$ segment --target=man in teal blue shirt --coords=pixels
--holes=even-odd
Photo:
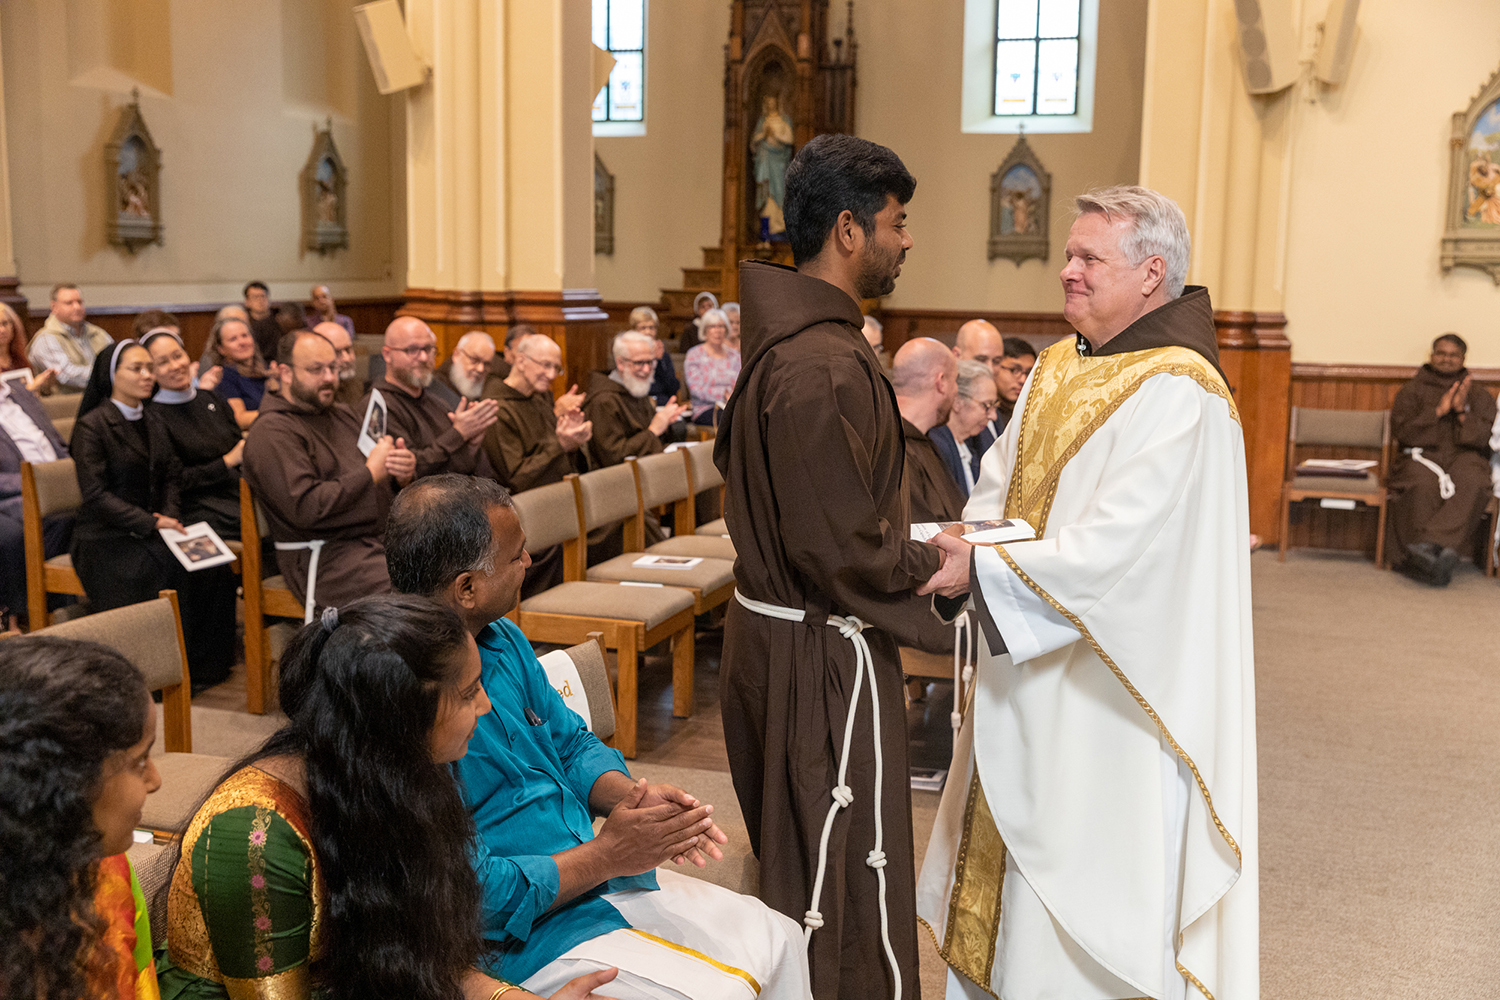
[[[384,544],[394,589],[436,598],[457,611],[475,636],[482,660],[482,681],[494,709],[478,721],[466,755],[455,767],[480,835],[474,863],[483,888],[483,917],[491,970],[542,995],[584,971],[616,965],[622,970],[616,984],[631,983],[646,996],[727,996],[751,981],[765,998],[808,996],[805,954],[798,925],[752,898],[656,868],[667,860],[705,865],[727,839],[711,819],[712,809],[678,788],[633,781],[620,754],[597,739],[554,690],[524,634],[503,615],[515,607],[529,557],[509,494],[492,481],[454,474],[421,479],[401,492],[392,508]],[[608,817],[597,837],[591,823],[597,814]]]

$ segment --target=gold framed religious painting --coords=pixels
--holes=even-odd
[[[1046,261],[1049,255],[1049,235],[1051,178],[1022,134],[990,180],[990,228],[988,244],[988,260],[1011,259],[1019,267],[1024,260],[1034,258]]]
[[[141,246],[162,242],[164,229],[160,213],[160,183],[161,155],[142,116],[138,91],[133,91],[131,103],[122,109],[121,116],[105,148],[107,223],[107,239],[110,244],[124,246],[132,254]]]
[[[303,219],[303,245],[305,249],[324,254],[349,246],[347,223],[347,172],[333,138],[330,119],[322,129],[315,128],[313,149],[301,173],[300,182]]]
[[[1441,247],[1441,266],[1445,273],[1456,267],[1471,267],[1487,271],[1500,286],[1500,69],[1496,70],[1467,109],[1453,115],[1450,141],[1451,169],[1445,232]]]

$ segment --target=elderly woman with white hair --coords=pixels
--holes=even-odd
[[[739,351],[727,344],[729,320],[722,310],[716,308],[705,311],[699,321],[703,342],[687,352],[684,364],[684,374],[691,397],[693,423],[706,426],[716,426],[718,409],[728,399],[740,371],[741,359]]]
[[[660,322],[656,311],[648,306],[640,306],[633,309],[629,315],[630,330],[652,337],[656,362],[653,372],[649,394],[658,406],[665,406],[676,401],[681,385],[673,362],[666,349],[666,343],[660,339]]]
[[[975,486],[979,462],[968,443],[997,414],[998,388],[992,369],[987,365],[973,360],[963,360],[958,363],[957,394],[946,423],[934,427],[927,433],[965,498],[971,494]]]
[[[729,322],[729,332],[725,342],[737,351],[741,351],[740,334],[741,313],[739,302],[725,302],[721,307]]]

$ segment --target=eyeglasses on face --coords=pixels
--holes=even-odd
[[[307,366],[294,366],[296,370],[301,372],[315,379],[319,379],[337,372],[337,367],[336,363],[330,363]]]
[[[640,360],[623,359],[619,359],[619,363],[639,371],[649,370],[655,367],[655,360],[649,358]]]
[[[518,352],[519,356],[525,359],[546,373],[554,376],[562,372],[562,367],[560,363],[539,360],[532,356],[524,352]]]
[[[994,401],[982,401],[968,395],[960,394],[960,398],[980,407],[990,414],[994,414],[998,412],[998,400]]]
[[[395,347],[391,350],[402,353],[413,359],[425,354],[435,356],[437,349],[436,344],[429,344],[427,345],[417,345],[405,347]]]

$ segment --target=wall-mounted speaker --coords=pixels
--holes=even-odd
[[[397,0],[375,0],[352,8],[355,19],[380,94],[390,94],[425,83],[430,68],[416,55]]]
[[[1322,27],[1322,34],[1314,65],[1314,76],[1323,83],[1336,86],[1344,82],[1347,77],[1358,33],[1357,16],[1361,0],[1330,0]]]
[[[1244,73],[1247,88],[1251,94],[1269,94],[1282,90],[1295,82],[1299,72],[1295,34],[1284,0],[1235,0],[1234,4]]]

